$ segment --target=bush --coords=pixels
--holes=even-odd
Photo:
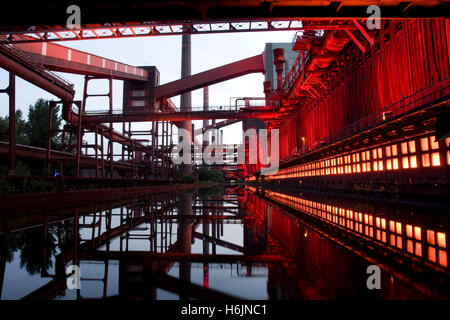
[[[195,181],[195,177],[191,175],[183,175],[181,179],[183,183],[194,183]]]
[[[197,169],[198,177],[199,181],[208,181],[223,182],[224,178],[223,174],[221,170],[211,170],[206,167],[201,167]]]

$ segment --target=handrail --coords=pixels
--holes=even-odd
[[[11,56],[33,70],[40,73],[41,75],[45,77],[53,83],[65,89],[70,92],[74,92],[73,85],[72,84],[55,73],[47,69],[42,65],[31,57],[22,51],[23,50],[18,49],[11,45],[0,45],[0,50]]]
[[[450,77],[447,77],[438,82],[434,83],[427,87],[421,89],[411,95],[406,97],[383,108],[338,130],[320,139],[316,140],[313,144],[305,146],[300,152],[302,154],[333,143],[337,141],[354,135],[381,124],[389,121],[389,119],[399,116],[411,110],[416,107],[435,100],[432,96],[440,92],[442,92],[441,96],[444,96],[444,92],[446,89],[450,89]],[[422,101],[419,105],[418,101]],[[288,160],[287,156],[284,160]]]

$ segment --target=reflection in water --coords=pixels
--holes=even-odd
[[[5,218],[1,221],[0,274],[1,299],[268,299],[305,299],[366,298],[387,299],[448,297],[447,237],[449,224],[445,217],[431,219],[418,208],[394,208],[316,194],[301,194],[265,191],[268,201],[243,188],[228,188],[220,193],[211,192],[167,194],[67,209],[50,213],[27,213],[25,218]],[[372,264],[378,264],[382,269],[382,290],[368,290],[366,268]],[[77,264],[81,271],[81,290],[67,289],[66,267]]]

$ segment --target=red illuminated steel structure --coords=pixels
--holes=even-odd
[[[395,192],[407,192],[448,193],[449,169],[448,137],[445,141],[445,124],[441,125],[443,133],[432,135],[448,113],[450,92],[449,39],[450,19],[399,21],[382,22],[382,29],[360,35],[359,44],[366,42],[370,46],[362,50],[344,31],[331,31],[318,38],[309,40],[313,44],[310,48],[303,46],[295,65],[285,83],[285,101],[287,107],[295,102],[296,110],[287,118],[275,123],[280,129],[280,154],[283,161],[279,173],[264,180],[285,183],[300,187],[357,189],[361,188],[373,191],[388,190]],[[423,148],[424,153],[418,152],[419,144],[425,138],[440,140],[432,143],[436,147],[432,153]],[[392,156],[392,145],[396,148],[396,155]],[[420,189],[414,188],[417,183],[422,184]],[[369,41],[368,34],[373,41]]]

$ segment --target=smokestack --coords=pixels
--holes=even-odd
[[[284,58],[284,49],[282,48],[277,48],[273,50],[274,61],[273,62],[276,68],[277,78],[277,91],[280,92],[282,91],[282,76],[285,59]]]
[[[191,75],[191,34],[186,34],[182,36],[182,45],[181,68],[181,78],[187,77]],[[180,108],[181,111],[192,111],[191,92],[187,92],[182,94],[181,93],[180,102],[181,105]],[[188,142],[192,142],[192,121],[181,121],[179,128],[186,130],[189,132]],[[180,176],[192,174],[192,164],[180,164]]]
[[[203,109],[204,111],[208,111],[209,109],[209,87],[204,87],[203,90]],[[203,128],[206,128],[209,124],[209,120],[203,120]],[[204,140],[208,142],[206,143],[209,144],[209,133],[208,135],[203,137]]]

